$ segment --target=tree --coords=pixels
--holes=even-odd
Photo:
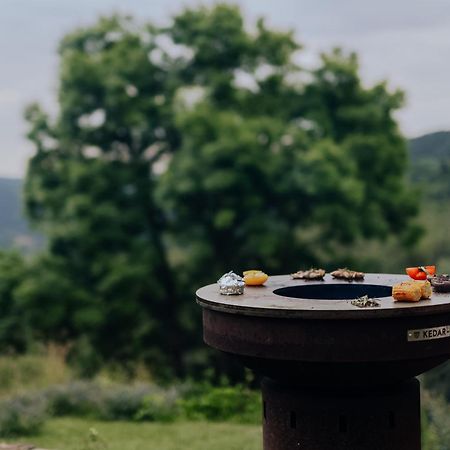
[[[88,330],[78,327],[78,334],[89,335],[89,341],[98,353],[106,358],[127,361],[137,358],[149,358],[160,367],[179,367],[180,361],[178,339],[180,333],[175,304],[177,298],[164,244],[161,236],[163,223],[160,212],[154,203],[153,186],[155,182],[154,165],[164,153],[169,151],[177,140],[170,117],[173,87],[165,68],[152,63],[148,56],[155,47],[156,32],[151,26],[136,30],[130,18],[114,17],[100,20],[93,28],[79,30],[67,36],[61,44],[60,114],[53,124],[37,105],[28,107],[27,118],[31,125],[29,136],[36,145],[37,152],[30,162],[26,190],[26,205],[30,217],[48,233],[50,254],[66,263],[61,276],[91,299],[91,304],[80,303],[77,315],[95,317],[95,325]],[[168,326],[173,332],[173,336],[164,334]]]
[[[0,343],[4,352],[10,353],[17,352],[23,352],[30,348],[31,338],[30,327],[27,319],[24,315],[21,307],[16,300],[15,293],[25,274],[25,263],[23,259],[19,254],[12,252],[0,252],[0,312],[2,319],[0,322]]]
[[[389,91],[384,83],[366,89],[360,81],[356,57],[337,51],[323,56],[322,63],[305,83],[304,70],[294,63],[294,56],[301,48],[291,32],[270,31],[261,19],[252,33],[246,28],[238,7],[221,5],[184,10],[165,28],[138,24],[128,17],[116,16],[100,19],[94,26],[78,29],[64,38],[60,46],[59,113],[52,119],[36,104],[28,107],[29,137],[37,149],[27,169],[26,206],[30,218],[48,234],[49,246],[46,280],[52,280],[50,271],[71,300],[63,335],[52,324],[40,332],[58,339],[88,343],[100,357],[128,362],[143,357],[156,371],[170,366],[177,375],[198,362],[199,318],[193,300],[193,287],[212,281],[226,270],[261,267],[273,273],[324,262],[323,254],[336,243],[347,244],[359,236],[384,236],[391,231],[404,235],[414,211],[403,177],[406,159],[405,145],[392,114],[401,104],[402,94]],[[54,283],[31,283],[20,295],[29,304],[35,304]]]

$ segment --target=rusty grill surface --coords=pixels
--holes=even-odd
[[[424,300],[417,303],[408,303],[394,302],[389,291],[394,284],[410,279],[405,275],[381,274],[366,274],[364,281],[351,281],[335,280],[328,273],[323,282],[315,281],[294,280],[288,275],[272,276],[264,286],[246,287],[244,295],[232,296],[224,296],[219,293],[217,284],[213,284],[200,288],[196,293],[197,301],[202,307],[219,311],[244,315],[288,318],[299,317],[303,318],[340,319],[384,318],[406,316],[437,314],[443,312],[450,312],[450,293],[433,293],[432,300]],[[329,285],[340,285],[347,288],[358,287],[354,290],[355,296],[347,294],[348,299],[324,298],[293,298],[273,293],[279,289],[296,288],[317,289],[321,285],[323,289],[330,290]],[[370,286],[380,286],[384,297],[377,293],[381,306],[377,308],[359,308],[351,304],[351,300],[364,294],[364,288],[368,289],[369,295],[371,290]]]

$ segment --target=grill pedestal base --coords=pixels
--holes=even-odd
[[[330,390],[325,387],[303,388],[296,386],[290,386],[265,378],[262,383],[264,417],[263,422],[264,450],[421,450],[420,405],[420,383],[414,379],[389,387],[379,387],[350,390]]]

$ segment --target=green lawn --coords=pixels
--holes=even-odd
[[[68,450],[181,450],[259,450],[263,447],[260,426],[220,423],[208,423],[190,422],[167,424],[119,422],[102,422],[79,419],[51,419],[40,435],[17,440],[21,442],[28,442],[47,449]],[[95,429],[98,433],[99,438],[97,443],[92,443],[91,428]]]

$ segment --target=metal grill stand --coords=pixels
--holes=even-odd
[[[420,450],[421,446],[420,425],[420,394],[418,381],[413,379],[394,386],[380,389],[328,390],[324,388],[307,388],[277,383],[267,378],[262,383],[264,417],[263,422],[264,450],[300,449],[307,450],[397,450],[401,449]]]
[[[357,283],[339,282],[327,277],[324,282],[314,283],[291,280],[289,276],[271,277],[265,287],[247,287],[243,296],[223,296],[218,293],[217,285],[205,286],[197,291],[197,302],[202,306],[204,339],[207,344],[236,358],[244,365],[265,376],[262,385],[264,450],[420,450],[420,385],[414,377],[450,359],[450,294],[434,294],[431,300],[411,304],[394,302],[390,296],[392,285],[408,278],[402,275],[366,274],[365,281]],[[380,298],[379,308],[359,308],[351,304],[351,300],[362,295]]]

